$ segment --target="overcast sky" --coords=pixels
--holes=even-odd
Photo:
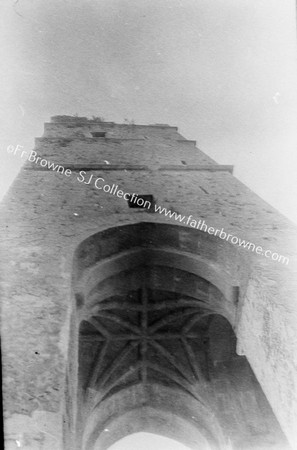
[[[236,176],[274,206],[297,222],[296,198],[297,194],[296,120],[297,116],[295,2],[290,0],[19,0],[1,0],[1,25],[6,44],[1,50],[3,76],[1,111],[1,176],[2,192],[16,173],[22,160],[6,153],[7,144],[19,144],[30,150],[33,145],[33,138],[42,134],[43,124],[51,115],[72,114],[102,116],[111,121],[122,122],[125,118],[132,119],[137,123],[166,123],[179,126],[180,132],[187,138],[197,140],[199,147],[220,163],[234,164]]]

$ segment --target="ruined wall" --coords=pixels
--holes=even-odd
[[[35,151],[42,157],[70,168],[71,176],[40,168],[39,164],[27,163],[1,205],[1,254],[2,340],[4,359],[4,403],[6,418],[7,449],[18,448],[17,440],[25,450],[58,448],[62,430],[61,415],[65,382],[71,308],[71,280],[73,255],[80,242],[96,232],[115,226],[143,222],[174,223],[163,215],[129,208],[126,201],[94,188],[93,179],[102,177],[108,185],[117,184],[123,191],[154,195],[158,204],[197,219],[204,219],[209,226],[220,229],[290,258],[290,265],[283,265],[204,233],[203,244],[191,243],[196,252],[219,267],[239,284],[239,299],[236,329],[239,352],[246,355],[256,376],[293,448],[297,448],[295,426],[297,418],[296,341],[296,229],[292,224],[243,185],[226,170],[222,170],[208,157],[196,149],[193,143],[179,142],[184,140],[175,127],[122,125],[66,118],[57,118],[46,124],[44,137],[36,141]],[[88,185],[78,181],[79,171],[88,166],[85,181],[93,174],[92,182]],[[106,131],[106,138],[92,138],[91,131]],[[194,166],[212,165],[214,171],[198,170]],[[142,169],[130,165],[144,165]],[[90,165],[101,165],[97,169]]]

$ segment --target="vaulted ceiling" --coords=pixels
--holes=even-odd
[[[245,358],[236,354],[236,338],[233,330],[238,312],[238,290],[236,284],[236,260],[232,253],[222,254],[228,250],[202,234],[182,227],[150,223],[140,223],[107,230],[92,236],[82,243],[75,255],[73,287],[76,304],[76,321],[79,325],[78,334],[78,413],[76,427],[79,449],[96,448],[98,439],[101,443],[98,448],[107,449],[113,441],[132,432],[162,430],[162,434],[184,442],[191,448],[225,449],[230,435],[237,449],[245,442],[263,442],[279,438],[279,432],[269,406]],[[190,432],[184,433],[186,423]]]
[[[146,267],[139,267],[132,277],[137,278],[141,287],[130,291],[123,295],[116,295],[103,299],[94,306],[89,317],[82,321],[80,330],[82,383],[84,388],[100,391],[102,399],[122,388],[134,383],[145,383],[156,382],[181,389],[195,396],[193,385],[209,378],[207,357],[208,347],[208,327],[212,317],[210,309],[205,300],[206,293],[201,293],[203,299],[199,300],[179,293],[156,289],[150,283],[153,271],[155,276],[160,276],[161,268],[151,270]],[[131,284],[131,278],[126,272],[126,283]],[[204,288],[208,287],[206,282]]]

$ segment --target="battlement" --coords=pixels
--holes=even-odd
[[[52,116],[49,123],[45,123],[45,125],[52,124],[61,124],[65,125],[70,124],[77,127],[81,126],[92,125],[100,125],[108,128],[111,127],[126,127],[149,128],[155,128],[162,129],[166,128],[172,129],[177,131],[179,127],[173,126],[166,124],[136,124],[128,122],[126,123],[118,124],[114,122],[106,121],[101,117],[96,117],[90,118],[77,116],[59,115],[56,116]]]
[[[50,122],[45,123],[43,136],[35,139],[35,150],[39,156],[63,165],[70,165],[76,162],[85,166],[93,163],[100,164],[105,159],[112,165],[136,165],[140,164],[154,168],[165,165],[182,166],[212,165],[216,163],[196,147],[196,141],[186,139],[178,132],[178,128],[164,124],[146,125],[117,124],[113,122],[104,122],[102,118],[89,119],[85,117],[67,116],[53,116]]]

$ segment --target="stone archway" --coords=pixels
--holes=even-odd
[[[105,432],[98,436],[94,444],[90,438],[85,444],[91,447],[84,447],[96,450],[108,450],[111,445],[127,435],[133,434],[141,431],[153,433],[162,436],[170,438],[185,445],[187,448],[195,450],[199,449],[210,450],[211,447],[205,437],[194,424],[184,419],[178,415],[150,407],[143,407],[125,413],[111,422]]]
[[[75,301],[70,353],[69,392],[75,402],[69,409],[70,435],[74,436],[71,446],[79,450],[106,449],[114,442],[128,434],[139,431],[157,432],[180,441],[192,449],[227,449],[231,440],[239,448],[268,433],[266,418],[258,423],[262,408],[267,412],[268,422],[274,420],[266,400],[245,358],[235,354],[236,337],[231,327],[235,324],[237,300],[236,276],[231,270],[227,271],[211,259],[211,249],[215,242],[204,243],[198,253],[194,241],[203,239],[201,233],[181,227],[161,224],[140,223],[110,229],[97,233],[81,243],[74,257],[73,290]],[[233,382],[237,383],[239,390],[234,389]],[[257,403],[257,395],[261,400],[261,405]]]
[[[149,449],[175,450],[191,450],[182,443],[175,440],[171,438],[166,437],[162,435],[150,432],[139,432],[133,433],[118,440],[118,441],[111,445],[108,450],[122,450],[125,448],[131,450],[140,450],[140,448],[148,450]]]

